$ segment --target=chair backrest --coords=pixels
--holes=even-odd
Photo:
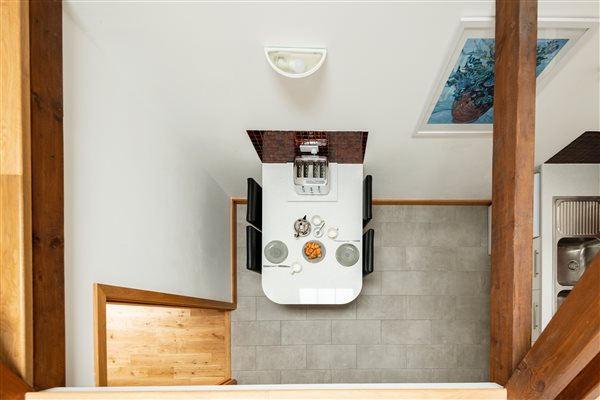
[[[369,228],[363,235],[363,275],[366,275],[372,273],[374,269],[374,230]]]
[[[363,227],[366,227],[369,222],[372,218],[372,175],[367,175],[363,182]]]
[[[247,222],[253,225],[258,229],[262,229],[262,189],[260,185],[252,178],[248,178],[247,181],[247,214],[246,218]]]
[[[247,269],[258,273],[262,273],[262,256],[261,252],[262,246],[262,235],[260,231],[251,226],[246,226],[246,265]]]

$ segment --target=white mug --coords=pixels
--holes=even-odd
[[[302,265],[298,263],[293,263],[291,266],[291,273],[292,275],[296,273],[300,273],[302,270]]]

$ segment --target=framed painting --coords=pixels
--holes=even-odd
[[[428,102],[428,106],[419,121],[419,125],[415,136],[422,137],[443,136],[486,136],[492,134],[493,113],[495,42],[494,35],[494,18],[478,18],[476,19],[462,19],[459,37],[446,65],[437,81],[438,83]],[[587,32],[598,25],[598,20],[588,19],[540,19],[538,23],[538,32],[536,62],[537,89],[541,89],[565,60],[565,56],[580,38]]]

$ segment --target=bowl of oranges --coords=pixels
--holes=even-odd
[[[313,263],[317,263],[321,261],[325,256],[325,246],[319,241],[313,240],[307,242],[303,247],[302,253],[305,259],[309,262]]]

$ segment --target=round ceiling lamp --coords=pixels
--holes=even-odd
[[[303,78],[314,74],[321,66],[325,60],[327,52],[325,48],[294,48],[272,47],[265,47],[265,54],[270,66],[278,73],[286,77],[293,78]]]

